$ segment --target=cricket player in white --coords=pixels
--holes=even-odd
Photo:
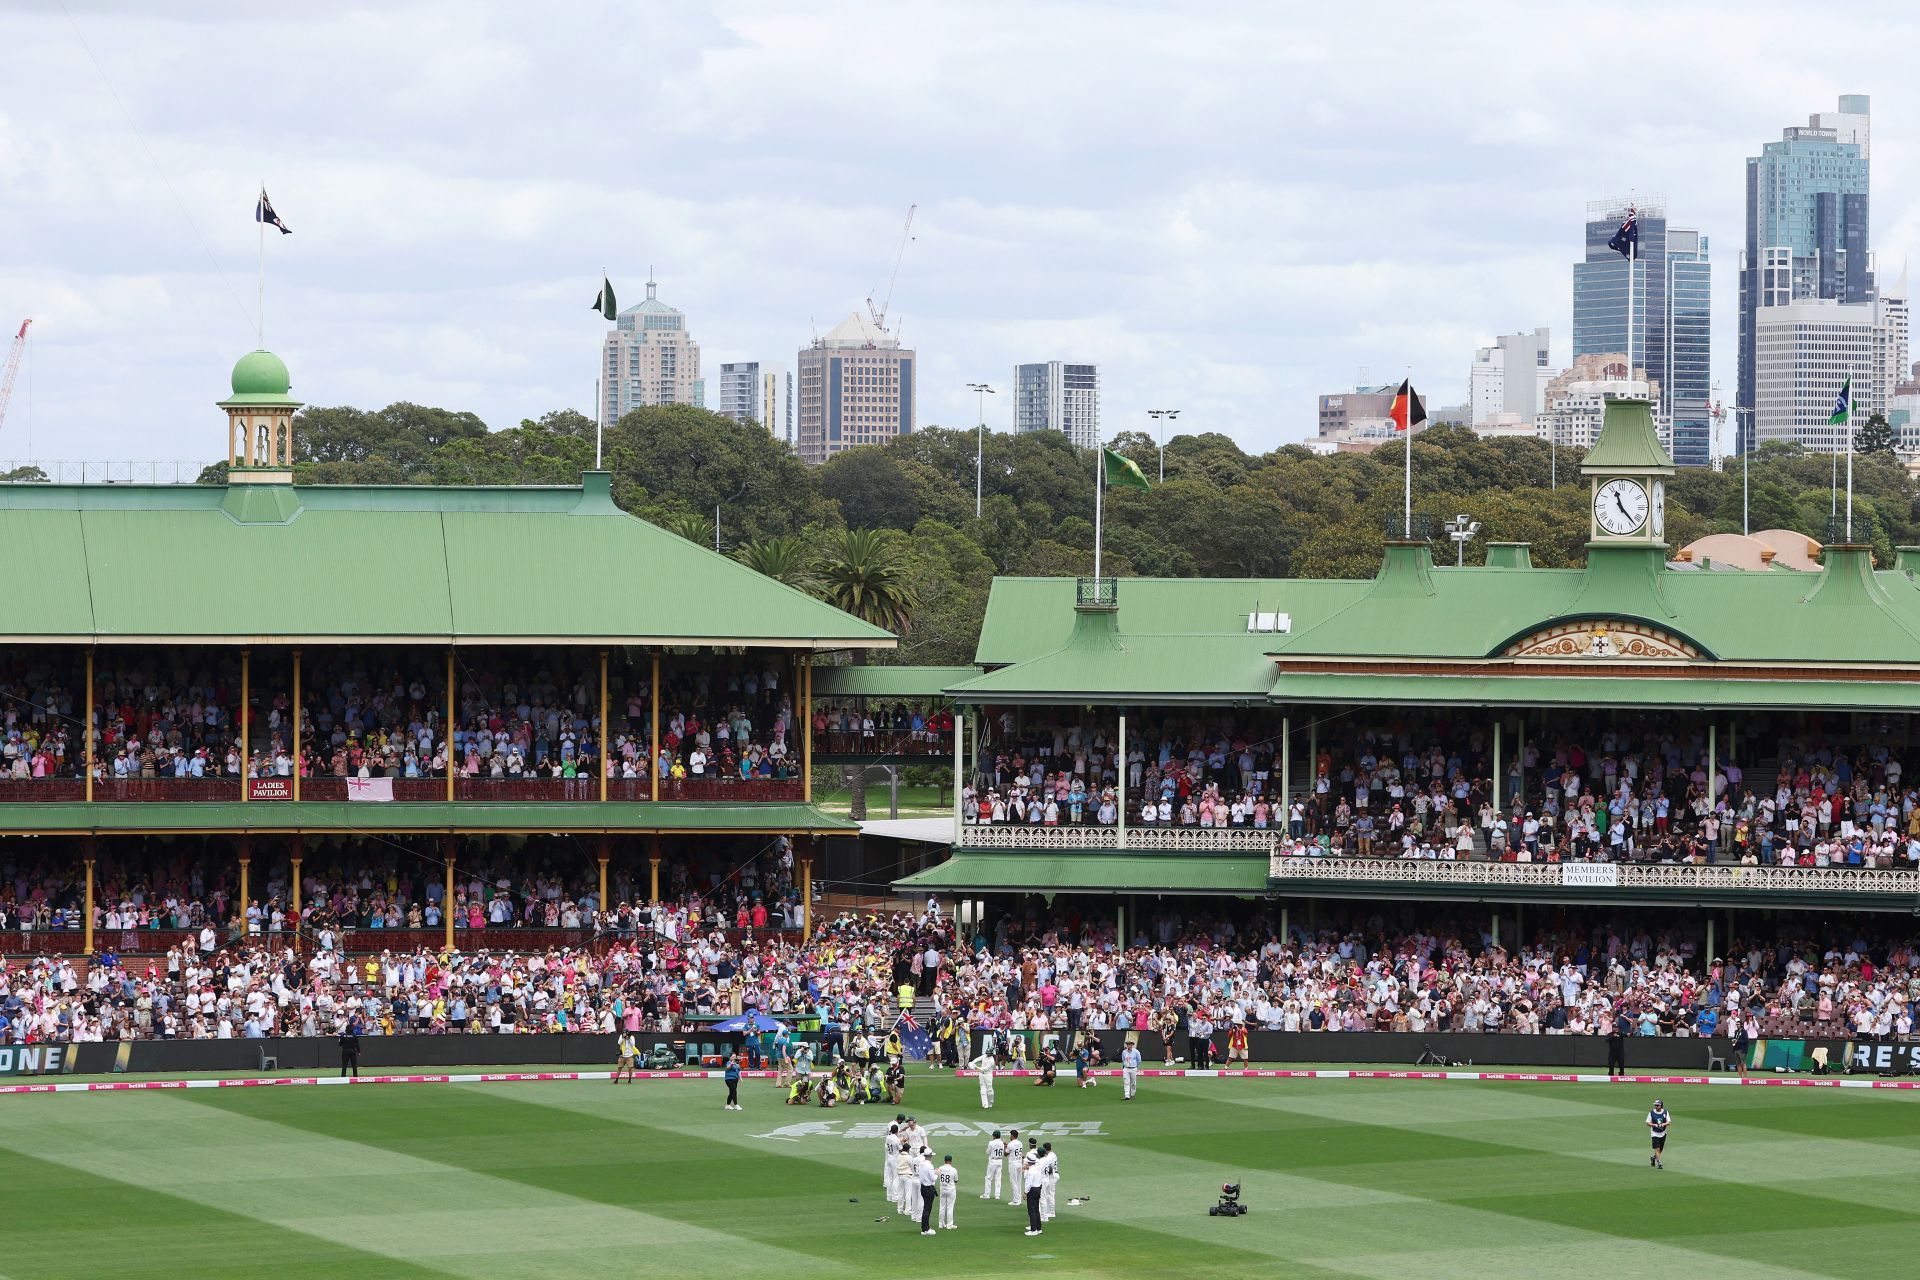
[[[903,1144],[898,1132],[898,1124],[890,1125],[885,1140],[885,1157],[883,1163],[883,1187],[887,1192],[890,1201],[898,1207],[896,1170],[897,1160]]]
[[[1137,1092],[1137,1080],[1142,1060],[1137,1044],[1131,1042],[1122,1050],[1121,1063],[1123,1070],[1123,1100],[1132,1100]]]
[[[1040,1164],[1044,1177],[1041,1200],[1041,1216],[1043,1222],[1049,1221],[1056,1215],[1057,1190],[1059,1179],[1059,1164],[1058,1153],[1051,1149],[1051,1144],[1047,1144],[1040,1157]]]
[[[894,1186],[890,1198],[902,1215],[910,1218],[917,1217],[919,1206],[919,1193],[914,1157],[904,1143],[895,1159],[895,1169]]]
[[[996,1200],[1001,1192],[1003,1170],[1007,1146],[996,1128],[987,1146],[986,1155],[986,1169],[982,1194],[980,1198]]]
[[[982,1109],[991,1109],[994,1105],[994,1075],[996,1063],[993,1054],[989,1052],[981,1055],[968,1064],[977,1073]]]
[[[951,1230],[956,1228],[954,1219],[959,1176],[951,1155],[947,1155],[935,1172],[938,1201],[938,1225],[940,1229]]]
[[[1026,1175],[1030,1164],[1029,1149],[1021,1141],[1017,1130],[1011,1130],[1007,1143],[1008,1176],[1010,1180],[1012,1197],[1007,1203],[1011,1206],[1017,1206],[1023,1203],[1024,1191],[1027,1184]]]

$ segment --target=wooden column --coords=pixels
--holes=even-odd
[[[83,954],[90,958],[94,953],[94,943],[96,847],[93,837],[89,837],[83,842],[85,883],[84,904],[84,926]]]
[[[608,882],[608,869],[610,857],[610,837],[603,835],[598,838],[597,847],[599,902],[599,910],[604,913],[610,910]]]
[[[802,699],[799,708],[804,727],[801,738],[802,742],[803,802],[811,805],[812,793],[813,744],[811,739],[812,729],[812,700],[813,674],[811,654],[803,660]]]
[[[651,800],[658,802],[660,793],[659,774],[661,683],[660,653],[656,649],[652,656],[650,713],[651,717],[651,734],[648,746],[648,774],[651,780]],[[655,844],[657,866],[657,837]],[[657,890],[654,898],[657,902]]]
[[[94,797],[96,692],[95,687],[95,646],[89,645],[86,655],[86,687],[84,738],[84,774],[85,800],[90,803]]]
[[[964,774],[963,764],[964,742],[966,734],[967,718],[963,709],[956,702],[954,712],[953,787],[954,795],[954,842],[957,847],[963,842],[964,830],[963,788]]]
[[[241,651],[241,691],[239,713],[240,727],[241,801],[246,802],[250,797],[249,773],[250,762],[250,650],[244,647]],[[243,858],[243,885],[246,863]]]
[[[803,936],[803,941],[810,941],[812,925],[811,890],[811,878],[813,858],[812,839],[808,836],[804,850],[799,857],[799,866],[801,878],[801,901]]]
[[[1290,833],[1291,783],[1291,737],[1290,716],[1283,716],[1280,759],[1280,771],[1279,812],[1275,817],[1275,826]]]
[[[292,947],[297,953],[300,949],[303,925],[300,919],[302,904],[302,869],[304,857],[304,835],[295,834],[292,838],[290,848],[290,866],[291,870],[290,907],[295,922],[292,934]],[[294,776],[298,777],[298,767]]]
[[[445,798],[450,804],[455,798],[455,779],[456,773],[454,732],[456,708],[455,656],[453,646],[449,644],[446,654],[446,718],[444,726],[444,737],[446,745],[446,785]]]
[[[609,656],[607,650],[603,649],[599,653],[600,668],[599,730],[600,762],[599,801],[604,804],[608,799],[608,788],[611,759],[611,740],[608,728],[609,694]],[[602,910],[605,910],[604,866],[606,862],[602,859]]]
[[[649,836],[650,887],[649,892],[649,903],[656,906],[660,901],[660,893],[659,878],[661,857],[659,835]]]
[[[442,844],[445,869],[445,895],[443,903],[443,920],[445,939],[445,948],[450,951],[454,949],[455,920],[453,910],[456,870],[456,840],[450,835],[443,837]]]
[[[297,802],[301,799],[301,708],[302,686],[302,651],[295,648],[292,652],[292,702],[291,749],[293,764],[291,791],[293,800]],[[297,911],[297,891],[296,887],[296,907]]]
[[[238,899],[241,937],[243,941],[250,936],[247,924],[246,913],[250,903],[250,870],[252,846],[252,835],[244,834],[239,837],[239,895]]]

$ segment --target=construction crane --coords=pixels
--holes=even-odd
[[[31,322],[30,318],[23,321],[14,339],[7,357],[4,372],[0,377],[0,426],[4,426],[4,420],[17,375]]]
[[[918,204],[909,205],[901,238],[886,284],[885,294],[877,308],[871,295],[866,300],[870,315],[875,328],[884,331],[886,316],[890,307],[891,297],[905,248],[911,237],[911,229]]]

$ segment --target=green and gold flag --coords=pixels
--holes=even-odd
[[[1137,464],[1125,456],[1111,449],[1103,449],[1104,461],[1104,478],[1107,485],[1136,488],[1142,490],[1151,490],[1151,484]]]

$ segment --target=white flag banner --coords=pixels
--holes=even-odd
[[[352,801],[389,802],[393,800],[392,779],[387,777],[373,778],[350,777],[346,779],[348,800]]]

